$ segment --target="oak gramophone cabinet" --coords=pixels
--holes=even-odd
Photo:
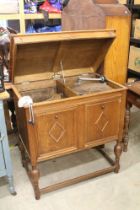
[[[33,185],[36,199],[40,199],[40,194],[46,192],[76,183],[80,181],[113,171],[118,172],[119,168],[119,161],[122,149],[122,140],[124,121],[126,94],[126,89],[125,87],[102,76],[96,74],[101,67],[108,51],[116,36],[115,30],[95,30],[93,31],[83,31],[65,32],[46,34],[24,35],[17,35],[12,38],[11,47],[11,63],[14,98],[16,109],[18,127],[23,164],[26,168]],[[42,189],[39,188],[39,174],[38,163],[44,161],[76,152],[103,145],[116,140],[115,149],[115,161],[113,161],[111,166],[95,172],[81,176],[76,178],[52,185]],[[28,107],[18,108],[18,100],[23,96],[30,96],[33,100],[33,105],[31,111]]]

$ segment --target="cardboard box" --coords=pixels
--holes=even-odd
[[[140,39],[140,19],[136,19],[135,23],[134,32],[134,38],[139,39]]]
[[[18,0],[3,0],[5,1],[1,0],[0,1],[0,14],[12,14],[20,12],[19,11],[19,4]]]
[[[140,0],[134,0],[134,4],[137,5],[135,4],[140,4]]]
[[[135,71],[140,72],[140,48],[138,48],[134,46],[130,46],[129,61],[129,63],[128,68]]]
[[[127,4],[127,0],[119,0],[117,1],[121,4]]]

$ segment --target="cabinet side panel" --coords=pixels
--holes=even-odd
[[[16,117],[18,130],[20,139],[26,148],[26,149],[28,152],[29,154],[29,144],[28,137],[27,128],[26,117],[24,108],[18,108],[18,100],[15,95],[14,100],[15,107],[16,113]]]
[[[124,132],[125,125],[124,127],[125,119],[126,115],[125,117],[126,111],[126,99],[127,91],[126,90],[122,92],[122,97],[121,102],[122,100],[121,107],[120,119],[119,128],[119,141],[122,141],[123,140],[123,136],[125,131]]]

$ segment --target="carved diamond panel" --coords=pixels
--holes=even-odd
[[[95,123],[95,124],[102,133],[103,133],[109,122],[109,121],[105,115],[104,116],[104,112],[102,112],[99,117]]]
[[[65,130],[63,126],[58,122],[55,122],[51,128],[49,132],[49,135],[57,144],[63,136],[65,132]]]

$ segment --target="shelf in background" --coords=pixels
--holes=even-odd
[[[24,14],[24,17],[26,20],[31,19],[44,19],[44,17],[42,13],[38,13],[34,14]],[[50,13],[49,15],[49,19],[61,19],[61,14]]]
[[[131,5],[131,8],[134,9],[140,9],[140,5]]]
[[[0,20],[16,20],[20,19],[20,14],[1,14],[0,16]]]
[[[20,14],[1,14],[0,17],[1,20],[16,20],[20,19],[21,15],[20,17]],[[23,15],[26,20],[29,19],[44,19],[44,17],[42,13],[38,13],[34,14],[23,14]],[[49,15],[49,19],[61,19],[61,14],[50,13]]]
[[[136,14],[140,12],[140,4],[137,4],[137,5],[133,3],[135,1],[130,0],[132,1],[128,1],[131,2],[125,5],[125,7],[126,5],[131,12],[133,18],[134,13],[135,14],[136,12]],[[128,68],[128,78],[135,77],[139,79],[140,79],[140,72],[138,72],[134,70]],[[134,38],[135,37],[130,37],[130,45],[133,45],[139,48],[140,46],[140,39]],[[131,28],[132,26],[132,19],[131,21]]]
[[[130,69],[128,69],[128,74],[131,76],[136,76],[140,77],[140,72],[135,71]]]
[[[135,44],[140,44],[140,39],[138,39],[131,37],[130,39],[130,43]]]

